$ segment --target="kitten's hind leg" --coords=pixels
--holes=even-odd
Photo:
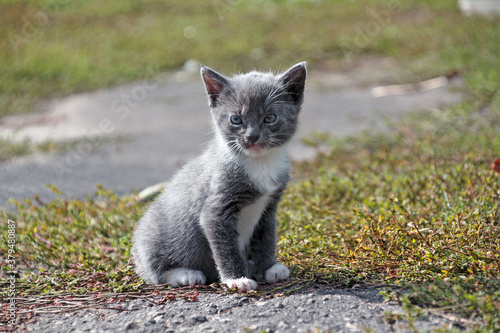
[[[206,283],[206,278],[204,274],[200,271],[186,268],[177,268],[168,271],[164,273],[163,278],[166,283],[182,286],[198,285],[202,285]]]

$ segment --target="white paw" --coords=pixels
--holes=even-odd
[[[272,284],[277,282],[281,280],[287,279],[289,276],[289,271],[287,267],[280,263],[275,263],[271,268],[266,271],[266,275],[265,276],[266,282]]]
[[[254,290],[257,288],[257,282],[251,279],[244,277],[236,279],[231,279],[223,280],[222,283],[233,289],[237,289],[241,292],[245,292],[249,291]]]
[[[181,286],[202,285],[206,283],[206,278],[202,272],[197,270],[193,270],[185,268],[176,268],[165,273],[164,277],[167,283],[174,284]]]

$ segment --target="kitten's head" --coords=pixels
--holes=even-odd
[[[228,78],[205,66],[201,67],[201,74],[208,96],[212,116],[217,134],[233,152],[251,156],[263,155],[275,148],[282,146],[290,140],[296,130],[300,108],[302,103],[306,76],[306,70],[305,61],[294,66],[281,75],[275,75],[268,73],[252,72]]]

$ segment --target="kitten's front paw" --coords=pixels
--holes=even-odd
[[[254,290],[257,288],[257,282],[251,279],[244,277],[241,278],[224,280],[221,282],[229,287],[229,288],[233,288],[237,289],[241,292],[245,292],[249,291]]]
[[[289,271],[287,267],[280,263],[275,263],[271,268],[267,270],[265,276],[267,284],[268,283],[272,284],[277,282],[281,280],[287,279],[289,276]]]
[[[206,278],[202,272],[197,270],[193,270],[185,268],[178,268],[169,271],[165,273],[164,279],[165,279],[167,283],[174,284],[181,286],[202,285],[206,283]]]

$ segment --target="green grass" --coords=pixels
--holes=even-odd
[[[426,1],[391,1],[373,0],[344,2],[292,0],[265,1],[258,6],[251,1],[231,1],[219,0],[202,4],[198,1],[116,0],[103,2],[98,0],[64,2],[52,1],[8,0],[0,4],[0,98],[0,116],[32,111],[36,102],[73,93],[107,87],[179,67],[189,59],[195,59],[224,72],[243,71],[253,68],[269,69],[284,68],[299,61],[307,60],[312,68],[324,69],[354,66],[370,57],[391,57],[404,63],[402,72],[392,76],[402,81],[428,78],[458,69],[467,77],[473,68],[475,75],[488,75],[497,61],[500,29],[495,21],[479,18],[464,18],[457,9],[456,0]],[[187,38],[185,32],[186,27],[194,27],[196,34]],[[475,62],[478,52],[482,60],[480,69]]]
[[[402,286],[386,293],[387,297],[400,302],[407,310],[404,315],[386,314],[389,321],[403,319],[411,323],[419,315],[435,312],[458,317],[473,331],[492,332],[500,330],[500,296],[498,292],[500,269],[500,177],[489,168],[492,160],[500,157],[500,26],[496,20],[477,17],[463,18],[455,8],[455,1],[407,1],[390,14],[390,23],[361,48],[355,39],[373,17],[367,9],[384,10],[387,2],[377,1],[334,3],[323,1],[320,5],[307,1],[275,1],[259,7],[245,1],[224,11],[214,5],[201,5],[190,2],[138,2],[130,0],[96,5],[95,0],[45,9],[50,15],[50,22],[15,54],[5,39],[0,42],[0,109],[3,115],[28,111],[33,102],[43,98],[106,86],[148,75],[147,70],[165,70],[181,65],[186,59],[195,58],[223,71],[245,70],[251,67],[270,68],[306,59],[319,69],[356,64],[372,56],[393,57],[400,62],[401,80],[423,78],[458,70],[466,81],[465,101],[459,105],[411,115],[387,134],[369,133],[343,139],[332,139],[319,134],[308,139],[309,144],[329,143],[331,149],[315,161],[294,166],[295,182],[287,189],[278,214],[280,236],[277,257],[291,268],[293,276],[303,281],[314,281],[349,287],[355,284],[385,284]],[[129,263],[131,232],[146,206],[132,197],[121,197],[99,187],[96,194],[83,200],[68,199],[61,195],[51,202],[41,203],[36,197],[15,203],[15,211],[0,211],[2,240],[0,255],[3,271],[8,270],[8,219],[15,221],[16,295],[29,300],[47,297],[36,306],[57,305],[57,299],[77,294],[98,298],[101,292],[112,292],[116,302],[138,291],[143,294],[160,296],[165,301],[180,295],[188,300],[196,297],[188,290],[173,291],[164,287],[153,290],[140,280]],[[22,31],[22,18],[34,16],[39,2],[11,0],[0,5],[0,34]],[[196,25],[197,36],[190,39],[184,37],[183,28]],[[4,278],[2,282],[2,299],[6,299],[8,284]],[[10,148],[2,143],[1,149],[27,151],[25,146]],[[19,302],[20,309],[34,307],[27,301]],[[256,24],[239,24],[244,18]]]
[[[412,116],[391,135],[369,135],[334,141],[334,149],[311,164],[304,164],[298,174],[305,173],[307,181],[300,182],[289,188],[280,212],[282,257],[296,275],[304,276],[328,283],[342,283],[348,286],[359,283],[385,283],[409,287],[396,297],[409,309],[406,319],[411,319],[421,313],[455,311],[477,323],[465,325],[491,332],[500,329],[500,295],[498,287],[500,280],[500,176],[490,169],[491,162],[500,155],[500,96],[497,96],[488,116],[479,116],[475,103],[465,103],[456,107]]]
[[[18,157],[28,155],[32,153],[33,151],[32,145],[29,140],[25,140],[21,142],[14,142],[10,140],[0,138],[0,162],[6,161],[11,159],[14,157]]]
[[[34,145],[29,138],[19,142],[0,138],[0,163],[2,162],[11,160],[15,157],[20,157],[29,155],[34,153],[49,154],[60,154],[65,153],[73,149],[78,145],[82,143],[84,139],[71,140],[55,142],[57,141],[48,140]],[[89,139],[85,139],[87,141],[92,144],[96,150],[100,149],[104,143],[113,143],[118,144],[129,139],[125,136],[112,137],[114,138],[109,137],[100,139],[99,138]]]

